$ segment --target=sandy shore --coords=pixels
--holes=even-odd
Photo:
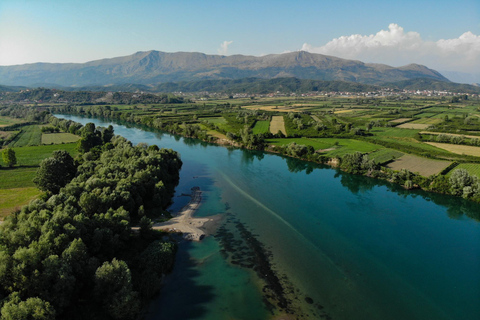
[[[187,240],[198,241],[202,240],[207,235],[213,233],[222,217],[222,215],[218,215],[202,218],[194,218],[193,215],[200,205],[202,198],[202,193],[198,187],[194,187],[192,190],[191,201],[186,205],[173,216],[173,218],[168,221],[160,223],[156,223],[153,225],[153,229],[162,230],[172,232],[180,232],[183,234],[183,238]]]

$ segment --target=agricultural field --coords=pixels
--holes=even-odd
[[[18,210],[23,206],[29,203],[34,199],[38,197],[42,193],[37,188],[33,187],[23,187],[25,188],[2,189],[0,187],[0,220],[2,220],[8,215],[12,213],[13,211]]]
[[[74,157],[79,153],[76,149],[77,145],[76,143],[68,143],[70,144],[54,145],[30,146],[16,148],[12,148],[15,152],[17,160],[17,166],[25,166],[29,167],[34,166],[38,166],[43,159],[50,157],[54,150],[66,150]],[[0,156],[0,165],[5,166],[2,158]]]
[[[77,142],[80,138],[79,136],[69,133],[53,133],[45,134],[46,133],[42,134],[41,140],[42,144],[61,144]]]
[[[432,125],[430,124],[424,124],[416,123],[408,122],[410,123],[406,123],[396,126],[398,128],[407,129],[411,129],[422,130],[426,129]]]
[[[0,131],[0,138],[1,140],[5,140],[12,136],[13,135],[17,134],[20,131]]]
[[[226,124],[227,122],[224,117],[201,117],[197,119],[201,121],[206,121],[213,124],[219,125]]]
[[[447,173],[447,177],[451,175],[455,169],[464,169],[468,171],[469,173],[470,174],[478,177],[479,179],[480,177],[480,164],[468,163],[461,163]]]
[[[426,143],[428,144],[447,151],[457,154],[462,154],[480,157],[480,147],[462,145],[445,143],[427,142]]]
[[[253,134],[261,134],[269,132],[270,121],[256,121],[256,122],[253,128],[252,127]]]
[[[401,123],[413,120],[412,118],[398,118],[400,119],[396,119],[389,121],[392,123]]]
[[[433,125],[438,124],[443,122],[443,120],[438,118],[421,118],[423,119],[416,120],[411,123],[416,124],[424,124]]]
[[[415,173],[416,172],[423,176],[429,176],[434,174],[438,174],[452,163],[448,161],[434,160],[420,157],[408,154],[406,154],[387,165],[388,168],[395,170],[407,169],[408,170]]]
[[[393,160],[399,158],[405,154],[401,152],[393,149],[388,148],[384,148],[370,153],[368,154],[369,158],[369,159],[373,160],[377,163],[382,164]]]
[[[270,132],[273,134],[277,134],[280,130],[285,136],[287,135],[283,116],[272,116],[272,119],[270,125]]]
[[[14,148],[17,160],[17,165],[12,168],[6,168],[2,158],[0,156],[0,164],[4,167],[0,169],[0,220],[13,211],[28,203],[33,199],[39,196],[41,193],[35,186],[33,182],[36,172],[41,161],[46,158],[50,157],[54,150],[67,150],[74,158],[78,153],[76,150],[76,143],[69,143],[71,144],[55,145],[29,146]]]
[[[16,147],[33,146],[37,146],[41,144],[41,135],[42,137],[41,129],[39,125],[30,125],[21,127],[21,131],[19,135],[14,139],[10,142],[9,147],[16,148]]]
[[[435,132],[425,131],[421,131],[420,134],[436,135],[445,134],[449,136],[456,136],[468,138],[480,138],[480,136],[459,134],[449,133]]]
[[[300,145],[308,145],[313,147],[318,152],[331,157],[342,156],[348,153],[360,152],[365,153],[371,152],[376,150],[383,149],[383,147],[372,143],[352,139],[330,138],[289,138],[285,139],[268,139],[267,142],[274,145],[285,145],[294,142]]]
[[[407,137],[412,138],[421,130],[412,130],[402,129],[397,127],[389,128],[375,128],[375,127],[370,130],[371,134],[372,133],[377,137],[396,137],[403,138]]]
[[[2,116],[0,116],[0,127],[10,126],[11,125],[26,122],[22,119],[13,118]]]

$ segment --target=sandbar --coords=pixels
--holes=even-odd
[[[207,235],[212,234],[223,217],[221,214],[208,217],[193,217],[193,215],[200,205],[202,198],[202,193],[199,187],[194,187],[192,190],[191,199],[188,204],[178,211],[170,220],[163,222],[154,224],[153,229],[171,232],[183,233],[183,239],[193,241],[200,241]]]

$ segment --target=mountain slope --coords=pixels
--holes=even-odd
[[[398,68],[380,64],[368,64],[358,61],[342,59],[336,57],[310,53],[302,51],[282,54],[273,54],[259,57],[239,55],[225,56],[186,52],[168,53],[156,51],[138,52],[129,56],[98,60],[79,64],[70,63],[66,64],[39,63],[14,66],[6,66],[0,67],[0,83],[6,85],[27,85],[42,83],[47,83],[65,86],[79,86],[133,83],[147,85],[154,85],[166,82],[217,79],[238,79],[250,77],[262,78],[293,77],[301,79],[326,80],[336,80],[375,84],[420,78],[429,78],[442,81],[450,81],[439,73],[424,66],[414,64]]]

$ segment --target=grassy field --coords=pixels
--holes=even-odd
[[[256,121],[256,122],[252,130],[253,132],[253,134],[260,134],[269,132],[270,121]]]
[[[35,175],[38,168],[34,167],[21,167],[19,168],[4,168],[0,169],[0,189],[7,189],[29,187],[34,187],[33,179]]]
[[[71,134],[72,133],[52,133],[48,134],[42,134],[41,140],[42,144],[60,144],[77,142],[80,138],[79,136]]]
[[[374,134],[375,136],[384,137],[382,136],[389,137],[413,137],[421,130],[411,130],[403,129],[396,127],[392,128],[373,128],[370,132]]]
[[[43,159],[50,157],[54,150],[67,150],[74,158],[78,153],[76,149],[77,143],[68,143],[70,144],[56,145],[30,146],[16,148],[12,148],[15,152],[17,160],[17,166],[38,166]],[[5,166],[2,158],[0,156],[0,165]]]
[[[24,120],[23,119],[19,119],[2,116],[0,116],[0,127],[2,127],[11,125],[24,122]]]
[[[447,173],[447,176],[450,176],[455,169],[464,169],[468,171],[471,175],[474,175],[480,178],[480,164],[466,163],[462,163],[460,164]]]
[[[408,122],[410,123],[406,123],[396,126],[397,128],[408,129],[412,129],[423,130],[432,125],[430,124],[416,123]]]
[[[280,131],[285,135],[286,135],[286,131],[285,127],[284,120],[283,116],[272,116],[272,120],[270,124],[270,131],[272,134],[276,134]]]
[[[35,186],[33,182],[36,172],[41,161],[46,158],[50,157],[54,150],[67,150],[74,158],[77,154],[76,147],[77,143],[69,143],[71,144],[55,145],[29,146],[13,148],[16,154],[17,164],[14,168],[6,168],[0,156],[0,164],[4,167],[0,169],[0,220],[13,211],[28,203],[42,193]]]
[[[401,123],[406,122],[412,120],[412,118],[398,118],[400,119],[396,119],[389,121],[392,123]]]
[[[0,220],[2,220],[8,215],[12,213],[13,211],[18,210],[23,206],[27,204],[32,200],[38,197],[42,193],[37,188],[33,187],[26,187],[24,188],[0,189]]]
[[[271,139],[267,140],[270,144],[277,145],[285,145],[294,142],[300,145],[310,145],[316,150],[320,150],[323,154],[331,157],[342,156],[348,153],[360,152],[365,153],[371,152],[376,150],[383,149],[383,147],[372,143],[351,139],[329,138],[289,138],[285,139]]]
[[[289,144],[293,142],[294,142],[299,145],[307,145],[311,146],[316,150],[321,150],[329,148],[333,146],[335,144],[330,141],[323,141],[323,139],[298,138],[288,138],[284,139],[267,139],[266,141],[270,144],[280,146]]]
[[[33,146],[37,146],[41,144],[41,135],[42,137],[41,129],[39,125],[31,125],[29,126],[25,126],[21,128],[21,132],[9,145],[9,147],[16,148],[16,147]]]
[[[423,176],[429,176],[433,174],[438,174],[448,166],[452,163],[448,161],[435,160],[429,159],[407,154],[405,155],[397,159],[388,165],[387,167],[396,170],[406,169],[412,172],[416,172]]]
[[[369,158],[380,164],[383,164],[394,159],[396,159],[404,155],[405,154],[401,152],[393,149],[385,148],[369,153]]]
[[[414,124],[426,124],[431,125],[438,124],[442,122],[443,122],[443,120],[438,118],[421,118],[423,119],[419,119],[412,122]]]
[[[204,121],[206,121],[210,123],[217,124],[225,124],[228,122],[222,117],[202,117],[197,120]]]
[[[473,156],[480,157],[480,147],[470,146],[461,145],[444,143],[429,142],[425,142],[428,144],[448,151],[453,153],[460,154],[470,155]]]

